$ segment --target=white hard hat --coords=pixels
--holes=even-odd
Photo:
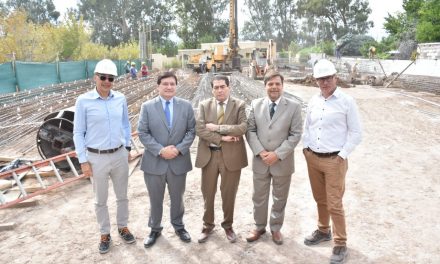
[[[119,75],[117,73],[117,68],[114,62],[108,59],[103,59],[97,63],[95,68],[94,73],[106,74],[115,76]]]
[[[313,72],[313,77],[315,78],[319,78],[334,75],[337,71],[333,63],[330,61],[326,59],[321,59],[314,65]]]

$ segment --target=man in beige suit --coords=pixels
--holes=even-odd
[[[269,72],[264,79],[265,88],[268,96],[254,100],[251,105],[251,111],[248,120],[248,130],[246,136],[250,147],[254,155],[252,164],[254,189],[253,196],[255,228],[246,239],[249,243],[258,240],[266,231],[268,212],[268,203],[271,180],[273,189],[272,193],[273,203],[270,215],[270,219],[269,223],[272,234],[272,239],[278,246],[284,242],[280,230],[284,220],[284,212],[287,200],[291,180],[291,176],[294,172],[294,149],[300,140],[302,129],[301,107],[299,103],[291,100],[283,96],[283,76],[276,72]]]
[[[195,166],[202,169],[202,173],[201,188],[204,200],[203,228],[198,241],[200,243],[206,242],[214,227],[214,200],[217,188],[218,175],[221,175],[220,191],[221,191],[223,214],[224,219],[221,225],[224,229],[228,240],[232,243],[236,241],[237,237],[232,228],[234,211],[235,200],[240,178],[241,169],[247,166],[247,156],[243,136],[246,132],[247,124],[245,109],[246,105],[244,101],[238,99],[230,96],[229,80],[227,76],[218,75],[213,78],[211,84],[214,97],[200,103],[198,117],[196,121],[196,133],[199,137],[197,154]]]

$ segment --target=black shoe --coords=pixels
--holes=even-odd
[[[110,234],[105,234],[107,235],[101,235],[101,238],[99,246],[99,253],[103,254],[107,253],[110,249],[111,238]]]
[[[183,229],[176,230],[175,232],[183,242],[187,242],[187,243],[191,241],[191,238],[188,232],[183,228]]]
[[[127,227],[123,227],[125,228],[118,229],[118,232],[121,237],[125,242],[125,243],[130,244],[136,242],[136,240],[135,238],[128,229]]]
[[[345,246],[335,246],[333,249],[332,255],[330,260],[330,264],[339,264],[344,263],[348,255],[347,247]]]
[[[304,240],[304,244],[309,246],[318,244],[324,241],[329,241],[333,238],[332,237],[330,230],[328,233],[324,233],[318,230],[315,230],[311,235],[307,236]]]
[[[151,232],[148,237],[144,240],[144,247],[147,248],[148,248],[155,244],[156,240],[161,234],[161,232],[155,231],[151,231]]]

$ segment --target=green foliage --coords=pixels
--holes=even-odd
[[[417,41],[422,42],[436,42],[440,41],[440,0],[427,0],[421,8],[419,12],[420,17],[419,22],[417,26],[416,37]]]
[[[225,0],[207,0],[203,1],[183,0],[175,0],[173,4],[174,7],[178,25],[175,26],[176,33],[182,40],[182,48],[190,49],[191,48],[196,48],[201,42],[200,38],[206,36],[214,36],[216,40],[215,42],[220,42],[228,33],[228,21],[221,18],[222,14],[226,7],[229,1]]]
[[[177,59],[173,59],[172,61],[167,63],[168,62],[164,62],[163,67],[168,70],[170,69],[174,69],[181,68],[181,62]]]
[[[171,40],[167,40],[163,42],[162,43],[160,46],[156,47],[154,47],[155,52],[158,53],[163,54],[169,57],[176,56],[178,53],[178,48],[176,44],[176,43]]]
[[[302,63],[307,63],[310,58],[310,54],[313,53],[322,53],[322,51],[320,47],[316,46],[311,46],[313,47],[308,47],[300,50],[297,54],[299,55],[299,62]]]
[[[28,15],[27,19],[32,22],[36,24],[52,23],[55,24],[60,16],[59,12],[55,10],[55,6],[52,0],[7,0],[5,5],[10,12],[18,11],[20,10],[27,13]]]
[[[341,54],[341,55],[352,56],[362,56],[361,50],[365,43],[371,43],[375,40],[372,37],[364,35],[352,35],[348,34],[340,39],[341,45],[340,43],[341,48],[339,49]]]
[[[334,34],[339,38],[349,33],[352,34],[363,34],[367,33],[368,29],[373,26],[373,22],[367,19],[371,11],[368,1],[364,0],[298,0],[298,13],[299,17],[309,19],[308,23],[312,23],[322,31],[325,31],[320,35],[324,35],[324,39],[331,39]]]
[[[320,43],[319,44],[319,48],[323,54],[324,52],[325,54],[330,56],[334,55],[335,46],[333,41],[324,41]]]
[[[133,60],[138,58],[139,56],[139,44],[136,42],[129,42],[127,43],[122,43],[119,45],[109,50],[109,58],[117,60],[118,59],[128,60]]]
[[[289,45],[289,49],[288,47],[289,53],[290,51],[292,56],[293,56],[297,54],[300,49],[301,51],[301,46],[296,42],[292,41]]]

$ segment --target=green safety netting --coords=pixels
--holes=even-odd
[[[16,90],[16,83],[17,85],[15,74],[13,70],[12,63],[10,62],[8,63],[0,64],[0,94],[15,92]]]
[[[19,91],[27,90],[40,87],[63,82],[69,82],[83,79],[92,78],[94,74],[94,70],[98,60],[89,60],[85,61],[78,61],[64,62],[48,63],[26,62],[15,62],[15,71],[13,70],[12,63],[8,63],[0,64],[0,94],[15,92],[17,86]],[[117,67],[119,76],[125,74],[125,67],[127,60],[113,60]],[[128,61],[131,62],[136,62],[136,69],[139,70],[141,66],[141,60],[137,59]],[[146,63],[151,70],[151,61],[147,60]]]
[[[20,91],[27,90],[41,86],[45,86],[56,83],[59,83],[59,80],[57,72],[57,67],[56,63],[48,63],[26,62],[16,62],[16,73],[17,81]]]
[[[71,62],[60,62],[59,65],[59,70],[60,82],[69,82],[77,80],[85,79],[87,78],[86,73],[86,61],[73,61]]]

